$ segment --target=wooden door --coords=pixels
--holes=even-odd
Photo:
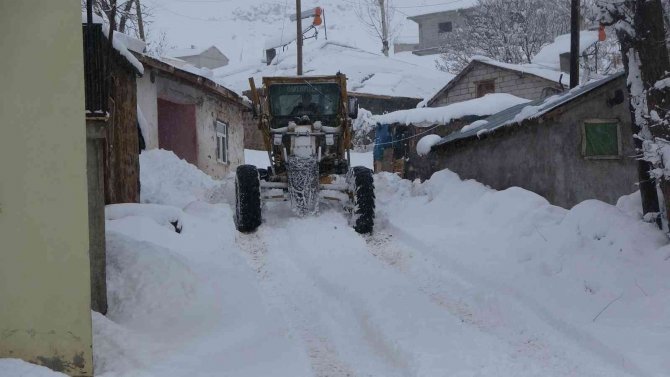
[[[172,151],[179,157],[192,164],[197,165],[197,161],[198,151],[197,144],[195,104],[180,104],[158,98],[157,111],[159,148]]]

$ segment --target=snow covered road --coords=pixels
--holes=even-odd
[[[344,213],[327,207],[316,217],[296,218],[282,202],[266,205],[263,224],[255,234],[236,233],[225,193],[227,182],[212,182],[198,170],[157,151],[142,157],[143,175],[143,201],[155,204],[111,206],[107,210],[110,313],[105,317],[94,312],[96,374],[105,377],[256,376],[664,376],[670,367],[666,351],[670,348],[670,248],[661,233],[636,218],[635,197],[623,200],[619,208],[592,200],[568,211],[548,204],[543,198],[519,188],[496,192],[472,181],[461,181],[455,174],[443,171],[421,185],[386,174],[376,176],[378,219],[375,234],[366,237],[353,232]]]

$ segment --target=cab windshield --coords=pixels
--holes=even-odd
[[[338,111],[340,98],[340,90],[337,84],[328,83],[312,84],[305,83],[303,84],[276,84],[269,87],[269,98],[272,114],[279,121],[273,126],[278,127],[282,127],[289,119],[306,115],[313,120],[324,120],[336,116]]]

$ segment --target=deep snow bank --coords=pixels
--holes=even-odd
[[[619,365],[633,375],[662,375],[670,369],[670,362],[664,350],[670,349],[670,274],[670,249],[666,236],[652,225],[641,221],[636,204],[640,194],[632,194],[621,199],[617,207],[595,200],[585,201],[568,210],[550,204],[537,194],[515,187],[501,191],[492,190],[475,181],[461,181],[456,174],[446,170],[434,174],[431,179],[423,183],[404,181],[392,174],[384,173],[376,176],[378,204],[380,208],[381,228],[427,251],[441,268],[457,270],[464,278],[489,287],[494,294],[511,296],[577,345],[594,353],[604,362]]]
[[[171,151],[159,149],[144,151],[140,154],[140,165],[141,199],[142,203],[168,204],[182,208],[192,202],[197,201],[215,202],[228,201],[227,193],[233,188],[232,183],[229,179],[218,181],[213,179],[193,165],[179,158]]]

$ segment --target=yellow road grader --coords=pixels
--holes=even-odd
[[[293,212],[299,216],[317,214],[320,202],[333,201],[341,203],[344,209],[351,214],[352,227],[359,233],[369,233],[373,230],[375,215],[375,197],[372,171],[365,167],[351,167],[350,150],[352,146],[352,119],[357,118],[358,106],[356,100],[348,97],[346,87],[346,75],[339,73],[331,76],[264,77],[262,90],[257,90],[254,81],[250,79],[251,93],[255,117],[262,132],[271,165],[267,168],[250,165],[238,166],[236,173],[236,199],[235,222],[237,229],[242,232],[253,232],[262,224],[262,203],[269,200],[290,202]]]

